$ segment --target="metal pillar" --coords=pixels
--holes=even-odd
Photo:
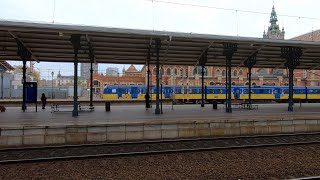
[[[204,65],[202,65],[202,74],[201,72],[202,78],[202,85],[201,100],[201,107],[204,107]]]
[[[90,105],[89,105],[92,109],[93,107],[93,63],[91,60],[90,65],[91,63],[90,70]]]
[[[202,78],[201,87],[202,85],[201,89],[202,87],[201,92],[202,90],[201,95],[201,107],[204,107],[205,106],[204,99],[204,90],[205,92],[204,85],[204,71],[205,67],[204,67],[207,61],[207,55],[209,48],[207,48],[203,53],[201,57],[200,56],[200,60],[199,62],[201,66],[202,71],[201,74],[201,80]]]
[[[291,67],[289,67],[289,100],[288,111],[293,111],[293,73],[294,69],[291,65]]]
[[[70,40],[73,46],[74,52],[74,100],[72,116],[74,117],[78,116],[78,82],[78,50],[79,50],[81,46],[80,43],[80,39],[81,35],[79,34],[72,34]]]
[[[231,113],[232,113],[231,100],[231,81],[231,62],[233,54],[237,51],[237,44],[231,43],[227,43],[223,44],[224,48],[223,55],[227,56],[226,57],[226,76],[227,91],[226,96],[227,94],[226,112]]]
[[[249,90],[248,94],[249,94],[248,102],[251,104],[251,79],[252,71],[251,73],[252,68],[256,63],[256,58],[257,52],[253,54],[254,55],[249,56],[247,60],[244,63],[244,65],[248,67],[248,72],[249,86]]]
[[[281,50],[281,57],[286,59],[285,65],[289,70],[289,100],[288,111],[293,111],[293,72],[296,67],[300,65],[300,58],[302,54],[302,52],[301,48],[295,47],[282,47]]]
[[[160,114],[161,112],[160,113],[159,102],[159,91],[160,93],[159,88],[159,52],[161,45],[161,40],[159,39],[155,39],[155,43],[156,57],[156,93],[157,91],[156,96],[156,103],[155,114]]]
[[[26,83],[26,68],[27,70],[26,65],[26,60],[23,59],[23,68],[22,66],[23,74],[22,81],[23,87],[23,91],[22,89],[23,93],[23,100],[22,109],[24,113],[26,109],[27,109],[26,104],[26,85],[25,87]]]
[[[23,86],[22,95],[23,93],[22,105],[22,109],[24,113],[27,108],[26,105],[26,89],[25,85],[26,81],[26,62],[31,60],[31,58],[32,54],[28,50],[18,39],[15,39],[17,44],[18,50],[17,49],[17,54],[21,59],[23,63],[23,69],[22,67],[23,73],[22,82]]]
[[[4,74],[3,76],[4,71],[0,70],[1,76],[1,99],[5,98],[3,96],[4,87],[3,86],[3,82]]]
[[[150,108],[150,89],[149,90],[150,86],[150,47],[148,48],[147,61],[147,90],[146,94],[147,94],[149,95],[149,99],[146,99],[146,108]]]
[[[249,92],[248,91],[249,94],[248,101],[251,105],[251,74],[252,76],[251,69],[253,68],[248,68],[249,73],[248,71],[249,85],[249,90],[248,88]]]

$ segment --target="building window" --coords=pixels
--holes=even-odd
[[[215,83],[214,82],[210,82],[210,85],[215,85]]]
[[[164,69],[162,68],[161,67],[160,72],[161,74],[159,75],[164,75]]]
[[[232,85],[236,85],[236,83],[234,82],[232,82]]]
[[[224,69],[222,72],[222,76],[225,76],[226,75],[226,71]]]
[[[238,74],[237,71],[238,70],[234,70],[234,73],[233,73],[236,78]]]
[[[219,69],[216,70],[216,75],[219,76],[221,75],[221,73]]]
[[[201,66],[196,66],[198,67],[194,68],[193,73],[193,75],[199,74],[197,75],[202,75],[202,67]],[[208,68],[204,67],[204,76],[207,76],[207,69]]]
[[[243,71],[241,69],[239,72],[240,77],[241,76],[243,75]]]
[[[153,75],[156,75],[156,68],[154,68],[153,71]]]
[[[174,73],[176,76],[178,72],[177,68],[174,68]]]
[[[167,75],[171,75],[171,69],[169,67],[167,70]]]

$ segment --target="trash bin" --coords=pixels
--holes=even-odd
[[[213,101],[212,103],[213,105],[213,109],[217,109],[217,101]]]
[[[110,103],[111,102],[107,101],[105,103],[105,111],[110,111]]]

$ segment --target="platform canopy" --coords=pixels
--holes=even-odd
[[[138,64],[146,64],[148,51],[154,39],[158,38],[161,40],[160,59],[160,64],[175,65],[197,65],[200,58],[204,51],[209,48],[206,66],[225,66],[226,61],[223,52],[223,43],[236,43],[238,47],[232,58],[232,66],[243,66],[244,61],[251,55],[257,53],[256,63],[255,67],[285,68],[285,59],[281,58],[281,47],[297,47],[301,48],[303,53],[300,59],[300,65],[296,68],[303,69],[320,69],[320,42],[308,42],[288,40],[273,40],[269,39],[201,34],[159,31],[126,29],[72,25],[50,24],[27,22],[0,21],[0,60],[21,60],[17,53],[17,45],[16,41],[20,41],[32,54],[32,60],[40,62],[74,62],[74,53],[70,40],[71,34],[81,34],[81,48],[79,52],[79,62],[89,63],[89,44],[91,44],[94,51],[94,58],[97,63]],[[156,59],[154,55],[151,57],[150,64],[155,63]],[[153,52],[152,45],[151,52]]]

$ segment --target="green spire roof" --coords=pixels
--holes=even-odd
[[[277,24],[275,23],[279,20],[277,20],[277,15],[275,11],[274,4],[273,6],[270,18],[270,23],[273,24]]]

